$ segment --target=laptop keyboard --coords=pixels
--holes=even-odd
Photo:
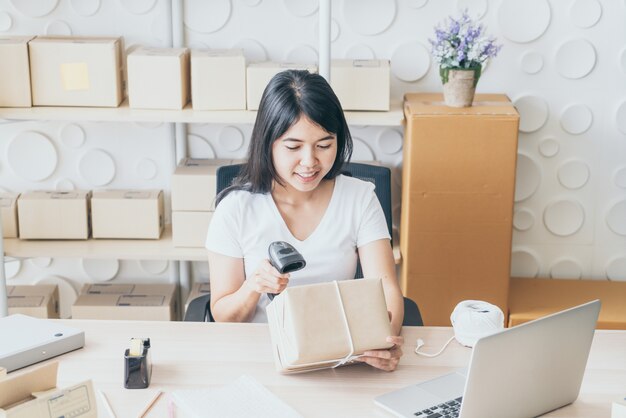
[[[417,417],[424,418],[436,418],[445,417],[456,418],[458,417],[462,399],[462,396],[453,400],[439,404],[430,408],[425,409],[414,413],[413,415]]]

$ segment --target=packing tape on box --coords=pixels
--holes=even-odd
[[[498,332],[504,328],[504,315],[501,309],[497,306],[484,301],[470,300],[465,300],[456,305],[450,317],[457,341],[467,347],[473,347],[477,340],[482,337]]]

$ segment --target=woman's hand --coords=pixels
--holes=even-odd
[[[255,271],[252,277],[246,279],[244,284],[248,286],[254,291],[261,294],[266,293],[272,293],[276,294],[282,292],[286,287],[289,281],[290,274],[280,274],[276,268],[272,266],[268,259],[263,259]]]
[[[390,336],[385,340],[394,344],[390,349],[372,350],[364,352],[362,356],[355,359],[355,361],[364,362],[376,368],[386,371],[394,371],[396,368],[403,353],[402,352],[401,347],[404,342],[404,338],[401,336]]]

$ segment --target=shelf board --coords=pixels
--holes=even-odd
[[[165,110],[131,109],[128,105],[128,101],[124,101],[120,106],[115,108],[97,107],[47,107],[15,108],[0,108],[0,119],[13,120],[36,120],[47,121],[51,120],[74,121],[121,122],[161,122],[186,123],[252,124],[255,122],[257,112],[245,110],[235,111],[194,111],[188,104],[183,110]],[[346,118],[350,125],[384,126],[401,126],[403,119],[402,106],[400,102],[392,102],[390,111],[351,111],[345,112]]]

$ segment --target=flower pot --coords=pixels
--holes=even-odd
[[[446,105],[452,107],[468,107],[472,105],[476,87],[481,71],[481,66],[465,69],[461,69],[441,68],[440,73],[443,84],[443,92]]]

